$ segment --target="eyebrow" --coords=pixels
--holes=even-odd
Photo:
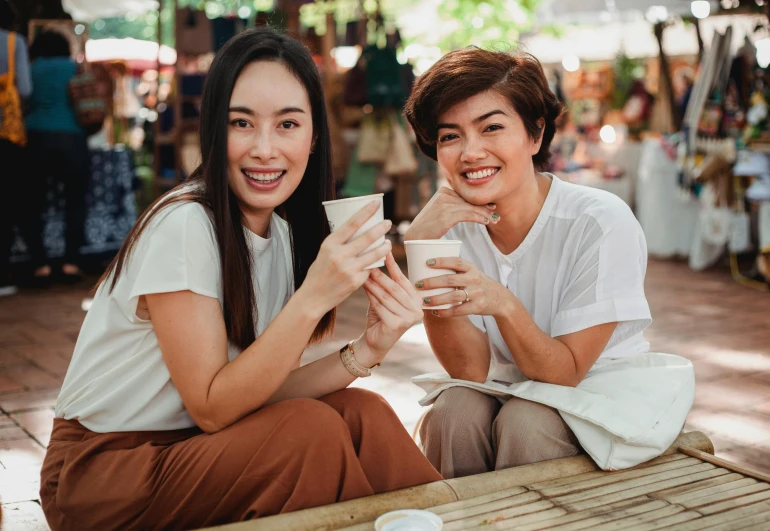
[[[484,121],[492,116],[500,114],[507,116],[503,110],[496,109],[480,116],[472,120],[473,124],[477,124]],[[438,131],[438,129],[446,128],[455,129],[459,129],[459,126],[457,124],[447,123],[439,123],[436,127]]]
[[[295,113],[301,113],[305,114],[307,112],[303,109],[298,107],[285,107],[274,114],[278,116],[286,114]],[[255,112],[251,109],[247,107],[243,106],[235,106],[229,108],[229,112],[236,112],[254,116]]]

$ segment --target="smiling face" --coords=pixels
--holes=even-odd
[[[453,189],[468,202],[477,205],[497,203],[518,190],[527,179],[534,177],[535,172],[532,157],[540,150],[540,138],[532,139],[527,133],[522,120],[507,99],[494,90],[487,90],[458,103],[439,116],[437,142],[437,160]]]
[[[274,61],[256,61],[244,67],[236,82],[231,95],[229,108],[227,142],[228,166],[228,182],[246,218],[268,218],[274,209],[284,203],[298,187],[305,173],[313,142],[312,110],[307,92],[301,82],[281,63]]]

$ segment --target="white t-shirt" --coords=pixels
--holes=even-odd
[[[627,205],[616,196],[604,191],[565,182],[549,174],[553,180],[547,197],[535,223],[519,247],[509,255],[502,254],[493,243],[485,226],[474,223],[462,223],[449,230],[444,239],[462,240],[461,257],[473,263],[486,275],[506,286],[522,303],[539,328],[551,337],[558,337],[609,322],[619,323],[601,356],[607,358],[625,357],[649,351],[649,344],[641,333],[652,321],[644,290],[647,261],[647,247],[641,227]],[[471,322],[488,335],[493,353],[492,373],[496,364],[509,365],[514,361],[493,316],[470,316]]]
[[[106,432],[185,429],[195,425],[170,377],[151,321],[136,317],[137,303],[142,295],[188,290],[223,302],[220,261],[213,225],[205,208],[196,202],[183,202],[166,207],[154,217],[137,242],[112,293],[107,292],[111,278],[99,288],[81,329],[72,359],[56,405],[56,417],[76,419],[93,432]],[[293,273],[288,223],[273,213],[267,240],[243,228],[254,260],[252,276],[257,302],[257,318],[254,330],[258,336],[278,314],[293,293]],[[228,344],[228,356],[231,361],[241,352],[234,345]]]

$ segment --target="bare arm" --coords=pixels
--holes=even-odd
[[[473,324],[467,316],[461,316],[447,319],[434,316],[429,312],[425,312],[424,322],[428,338],[433,351],[437,359],[452,378],[478,382],[484,382],[487,378],[489,370],[491,354],[487,335]]]
[[[430,304],[436,306],[464,301],[467,292],[469,301],[443,310],[432,311],[431,321],[446,321],[446,338],[442,344],[456,359],[455,364],[463,367],[462,351],[470,340],[460,334],[466,330],[455,323],[464,318],[471,327],[467,315],[488,315],[494,318],[514,361],[523,374],[532,380],[574,387],[582,380],[604,350],[618,323],[607,323],[553,339],[538,327],[523,305],[508,288],[488,277],[473,264],[460,258],[438,258],[431,267],[454,270],[456,274],[431,278],[424,281],[423,289],[432,289],[445,287],[460,288],[460,290],[430,298]],[[483,381],[488,374],[476,373],[474,368],[475,381]],[[489,365],[489,353],[485,361],[487,372]],[[434,348],[438,358],[440,352]]]
[[[390,250],[389,242],[359,257],[362,252],[388,230],[390,223],[381,223],[354,240],[348,241],[359,227],[376,211],[377,203],[363,209],[335,233],[326,238],[302,285],[278,315],[249,347],[232,362],[228,362],[226,327],[219,301],[188,291],[151,294],[145,296],[154,330],[171,377],[187,409],[200,428],[208,432],[215,432],[233,423],[264,405],[283,384],[297,363],[320,319],[365,282],[369,277],[368,265],[384,257]],[[340,389],[351,383],[346,376],[337,370],[326,383],[333,388]]]
[[[282,384],[300,357],[320,319],[318,314],[310,313],[307,299],[299,291],[261,335],[233,361],[228,363],[226,328],[218,300],[186,291],[177,292],[148,295],[147,302],[153,324],[167,367],[188,411],[201,429],[207,432],[216,432],[264,405]]]
[[[536,324],[518,300],[495,317],[504,340],[515,362],[522,373],[532,380],[573,387],[579,384],[599,357],[609,341],[618,323],[606,323],[570,334],[553,338],[544,333]]]

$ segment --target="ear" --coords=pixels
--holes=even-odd
[[[543,134],[544,134],[545,122],[544,118],[540,118],[537,122],[538,127],[539,131],[537,138],[532,141],[531,150],[530,156],[535,156],[540,150],[542,144]]]
[[[313,136],[311,143],[310,151],[311,155],[315,150],[317,138],[317,136]]]

